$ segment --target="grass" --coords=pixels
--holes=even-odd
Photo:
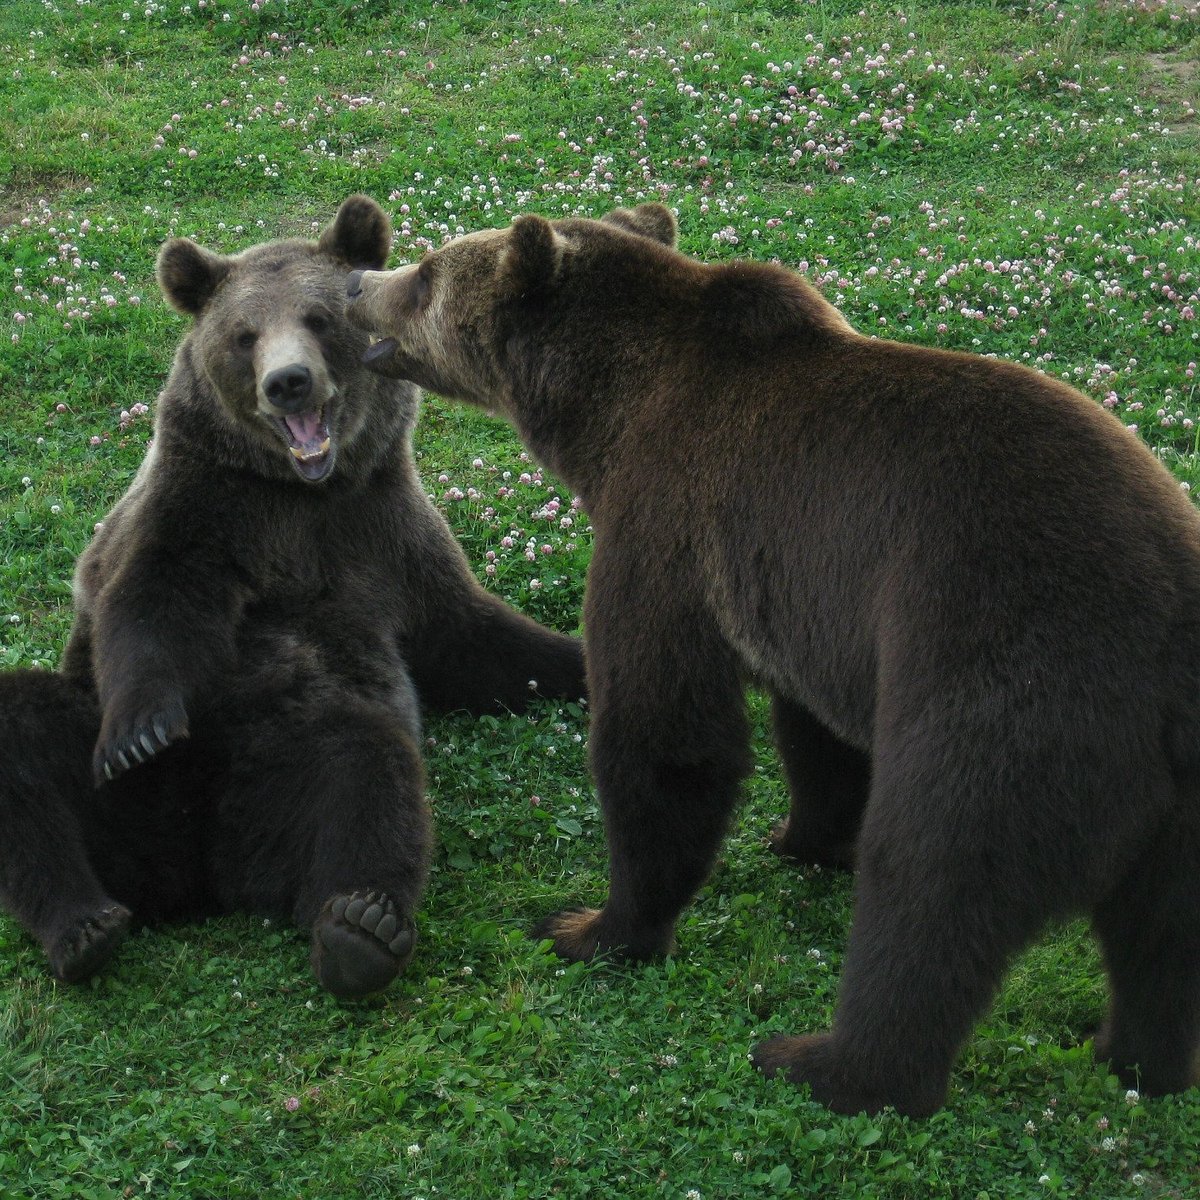
[[[325,222],[347,192],[368,191],[395,215],[397,261],[462,230],[505,223],[517,212],[598,215],[617,204],[662,198],[679,211],[684,249],[701,257],[774,257],[805,270],[859,327],[892,337],[1001,355],[1067,378],[1134,427],[1187,486],[1200,484],[1197,18],[1185,3],[855,3],[482,0],[473,3],[7,0],[0,16],[0,422],[0,665],[56,664],[69,626],[72,562],[137,467],[181,324],[155,294],[152,260],[163,238],[183,232],[225,251]],[[603,829],[585,767],[587,716],[569,705],[518,718],[430,722],[426,752],[440,843],[411,972],[384,999],[341,1006],[312,986],[303,937],[246,917],[139,933],[109,971],[82,988],[56,987],[24,933],[0,917],[0,1197],[643,1197],[825,1195],[884,1198],[1179,1197],[1200,1193],[1200,1092],[1143,1102],[1095,1067],[1085,1039],[1104,1009],[1100,964],[1084,926],[1058,928],[1021,958],[961,1058],[948,1107],[929,1121],[834,1117],[798,1092],[754,1075],[745,1053],[756,1037],[828,1024],[847,930],[851,880],[774,860],[763,837],[787,800],[757,699],[757,765],[724,858],[680,926],[677,956],[639,969],[564,967],[521,933],[561,904],[604,899]],[[590,539],[586,518],[498,424],[430,399],[417,436],[424,478],[487,584],[546,623],[576,629]]]

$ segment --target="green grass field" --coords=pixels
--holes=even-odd
[[[0,8],[0,598],[0,667],[56,664],[69,626],[72,562],[138,466],[182,323],[157,296],[152,265],[162,239],[186,233],[221,251],[324,224],[349,192],[369,192],[395,216],[395,261],[520,212],[598,216],[615,205],[659,198],[679,213],[682,249],[704,258],[776,258],[807,273],[858,327],[884,336],[1005,356],[1068,379],[1134,427],[1187,486],[1200,485],[1200,19],[1190,3],[854,3],[525,0],[425,3],[258,0],[7,0]],[[787,798],[757,699],[757,765],[725,856],[680,925],[676,957],[638,969],[564,967],[522,933],[546,911],[605,896],[604,832],[586,769],[587,715],[571,705],[519,718],[430,722],[425,753],[440,842],[411,970],[384,998],[341,1006],[312,984],[303,936],[249,917],[140,932],[89,986],[58,987],[22,930],[0,917],[0,1198],[238,1198],[857,1197],[988,1200],[1030,1197],[1193,1197],[1200,1194],[1200,1091],[1145,1102],[1094,1065],[1088,1036],[1106,999],[1097,955],[1084,925],[1056,929],[1019,960],[959,1062],[948,1107],[929,1121],[837,1116],[751,1071],[745,1052],[760,1036],[828,1025],[848,925],[851,879],[774,859],[764,838]],[[423,476],[487,584],[542,621],[576,630],[591,539],[586,517],[497,422],[429,399],[417,437]]]

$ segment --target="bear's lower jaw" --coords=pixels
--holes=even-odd
[[[317,482],[325,478],[333,468],[335,449],[325,409],[283,417],[271,416],[271,420],[283,437],[287,445],[292,465],[300,477],[307,482]]]
[[[396,340],[390,337],[385,337],[373,342],[361,357],[362,365],[377,366],[394,356],[398,348]]]

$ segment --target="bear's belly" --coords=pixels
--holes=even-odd
[[[769,623],[746,619],[754,610],[747,607],[740,612],[728,611],[721,630],[755,684],[782,696],[806,709],[841,739],[865,752],[870,750],[874,721],[876,664],[873,646],[859,635],[833,640],[829,630],[819,631],[809,622],[779,616]]]

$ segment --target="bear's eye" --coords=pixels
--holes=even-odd
[[[237,335],[236,339],[236,343],[239,348],[246,349],[252,348],[255,344],[258,338],[258,334],[254,331],[250,330],[244,330]]]
[[[310,331],[318,336],[322,335],[328,331],[330,323],[329,319],[324,313],[316,312],[311,312],[305,318],[305,324]]]

